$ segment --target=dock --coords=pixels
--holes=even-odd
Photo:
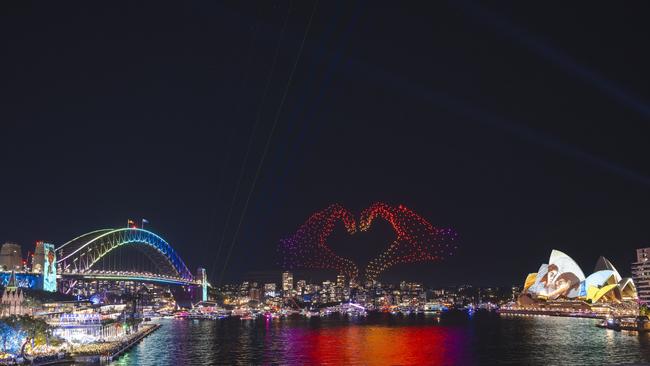
[[[161,324],[149,324],[140,326],[143,328],[147,328],[141,330],[124,345],[120,347],[116,350],[109,354],[81,355],[73,355],[72,358],[75,363],[83,363],[96,364],[109,362],[117,358],[129,350],[143,339],[161,327]]]

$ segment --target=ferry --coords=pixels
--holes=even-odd
[[[616,330],[616,331],[625,330],[642,332],[646,332],[650,331],[650,322],[647,316],[638,316],[636,317],[631,317],[619,318],[609,317],[604,320],[595,326],[602,328]]]
[[[183,319],[187,318],[190,314],[186,311],[179,311],[181,312],[177,312],[174,314],[174,318],[179,319]]]
[[[444,305],[440,303],[435,303],[429,302],[431,303],[426,303],[424,306],[424,312],[431,312],[438,313],[443,312],[448,310],[448,308]]]

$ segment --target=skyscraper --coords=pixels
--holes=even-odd
[[[249,296],[250,300],[260,301],[261,299],[261,294],[260,289],[255,287],[251,287],[249,291]]]
[[[296,284],[296,292],[300,295],[304,294],[304,292],[307,286],[306,281],[307,280],[298,280]]]
[[[337,274],[336,286],[340,288],[344,288],[345,286],[345,275],[341,274],[339,274],[338,276]]]
[[[4,243],[0,249],[0,264],[4,269],[8,271],[15,270],[20,270],[22,267],[22,261],[21,246],[17,244],[13,243]]]
[[[266,283],[264,286],[264,296],[273,297],[277,296],[276,295],[276,284],[274,283]]]
[[[639,304],[646,304],[650,303],[650,248],[640,248],[636,250],[637,257],[637,261],[633,263],[631,268],[633,280],[637,290]]]
[[[293,289],[293,274],[287,271],[282,273],[282,288],[285,295],[285,296],[289,296],[291,293]]]

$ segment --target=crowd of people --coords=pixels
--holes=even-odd
[[[120,350],[130,345],[133,339],[141,335],[141,333],[135,331],[119,340],[119,341],[92,343],[79,346],[75,346],[71,353],[75,356],[86,356],[99,355],[103,357],[107,357],[116,353]]]
[[[27,355],[25,359],[9,354],[0,354],[0,365],[15,365],[27,363],[31,364],[44,364],[77,356],[99,356],[100,360],[109,360],[109,358],[121,350],[131,345],[134,339],[142,335],[142,332],[134,331],[129,334],[116,341],[105,341],[73,346],[67,349],[61,349],[48,352],[40,349],[33,353]],[[142,330],[151,329],[148,327]]]
[[[83,356],[98,355],[111,355],[116,352],[122,347],[127,346],[130,340],[124,340],[122,341],[114,342],[110,342],[94,343],[78,346],[76,346],[72,352],[75,355]]]

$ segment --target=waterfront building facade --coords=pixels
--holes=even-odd
[[[631,272],[632,270],[632,277],[637,289],[639,304],[650,304],[650,248],[640,248],[636,250],[636,262],[632,263]]]

